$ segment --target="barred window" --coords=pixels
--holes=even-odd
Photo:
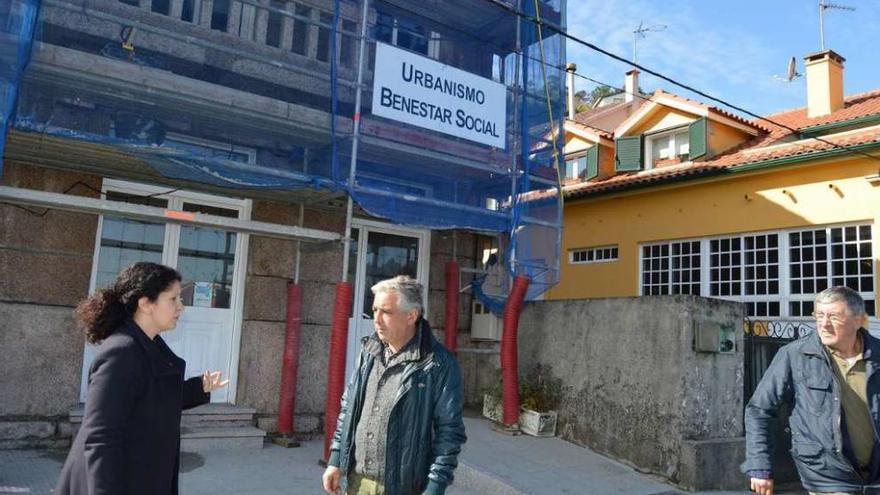
[[[569,251],[569,262],[572,264],[609,262],[618,260],[618,246],[610,246],[576,249]]]
[[[779,270],[779,235],[777,233],[748,235],[710,240],[711,281],[710,286],[710,295],[742,301],[746,304],[747,312],[750,316],[781,316]]]
[[[684,241],[642,246],[642,282],[641,286],[643,295],[686,294],[700,295],[701,274],[700,241]]]
[[[858,291],[864,297],[866,313],[876,317],[876,288],[871,225],[845,225],[748,234],[688,241],[655,243],[641,246],[641,295],[677,294],[701,294],[745,303],[748,316],[769,318],[780,317],[808,317],[813,311],[813,301],[817,293],[830,286],[843,285]]]
[[[874,286],[871,229],[869,225],[861,225],[813,229],[789,233],[789,252],[790,288],[789,315],[808,317],[813,311],[813,301],[815,294],[830,286],[844,285],[862,294],[865,299],[866,312],[870,315],[875,315],[875,306],[873,298]]]
[[[736,296],[741,295],[741,239],[737,238],[713,239],[710,243],[710,259],[711,263],[710,274],[711,278],[710,291],[711,296]]]

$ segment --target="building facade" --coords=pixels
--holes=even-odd
[[[370,98],[377,45],[395,47],[422,61],[452,67],[467,80],[500,88],[500,100],[516,106],[515,52],[518,17],[489,3],[448,2],[442,13],[417,2],[154,0],[43,0],[39,6],[33,50],[21,82],[17,111],[5,144],[0,193],[0,341],[5,349],[16,349],[1,366],[0,446],[63,445],[70,441],[70,422],[86,393],[86,374],[93,351],[74,326],[72,308],[134,261],[147,260],[172,265],[183,273],[185,310],[177,330],[166,334],[170,344],[187,362],[190,376],[207,368],[225,371],[230,386],[211,397],[216,404],[247,409],[261,430],[276,430],[289,283],[299,283],[303,292],[294,431],[318,435],[323,429],[332,310],[336,283],[345,278],[354,286],[346,358],[350,368],[361,337],[372,333],[370,285],[384,278],[407,273],[425,284],[428,319],[443,340],[446,262],[454,260],[466,269],[475,266],[477,222],[503,226],[509,214],[487,207],[496,185],[474,187],[484,176],[497,175],[509,196],[515,118],[511,111],[494,130],[511,144],[498,147],[416,125],[404,125],[376,115]],[[469,343],[470,294],[460,293],[458,326],[463,344]],[[549,20],[560,21],[565,2],[544,2]],[[442,211],[468,211],[472,220],[453,223]],[[410,211],[425,216],[420,223],[397,213]],[[348,194],[355,196],[352,216],[347,215]],[[350,250],[342,247],[350,225]]]
[[[764,119],[746,120],[714,107],[658,90],[612,130],[593,129],[601,140],[590,137],[589,116],[569,127],[568,157],[598,156],[598,167],[584,166],[583,180],[571,181],[566,188],[564,259],[561,281],[548,295],[549,299],[591,298],[689,294],[744,302],[750,319],[809,321],[814,294],[831,285],[848,285],[865,298],[872,329],[876,326],[877,234],[875,225],[880,217],[877,170],[878,126],[880,122],[880,91],[843,97],[843,58],[831,50],[807,56],[808,106],[771,115]]]

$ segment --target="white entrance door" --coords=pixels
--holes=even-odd
[[[234,402],[241,320],[247,236],[214,228],[140,221],[103,215],[99,221],[91,291],[105,286],[114,280],[121,269],[137,261],[155,261],[177,268],[182,276],[184,311],[175,330],[163,333],[162,337],[174,352],[187,361],[186,377],[198,376],[205,370],[220,370],[231,381],[228,386],[212,393],[212,402]],[[107,199],[235,218],[248,218],[250,205],[248,201],[209,196],[107,180],[104,190]],[[80,399],[85,400],[88,370],[96,348],[86,345]]]
[[[379,281],[399,275],[408,275],[416,279],[424,286],[425,316],[429,315],[427,309],[430,231],[417,229],[408,229],[390,225],[359,220],[354,220],[352,227],[352,246],[349,259],[349,281],[353,281],[354,287],[352,316],[349,321],[346,377],[350,377],[356,364],[362,338],[374,332],[372,314],[373,295],[370,288]]]

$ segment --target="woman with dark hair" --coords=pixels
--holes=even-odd
[[[83,421],[61,473],[55,494],[178,494],[178,482],[181,410],[209,402],[210,392],[226,385],[229,381],[221,381],[220,371],[185,380],[185,362],[174,354],[158,334],[174,328],[183,309],[180,297],[182,276],[174,269],[154,263],[139,262],[123,270],[113,284],[80,303],[76,309],[76,317],[89,342],[100,345],[89,370],[88,388]]]

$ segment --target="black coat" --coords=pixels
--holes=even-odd
[[[100,346],[89,371],[89,382],[83,422],[60,475],[55,495],[140,494],[178,494],[178,481],[181,410],[209,402],[210,394],[203,391],[200,376],[184,381],[185,362],[174,354],[158,335],[152,342],[133,321],[128,321],[111,334]]]

